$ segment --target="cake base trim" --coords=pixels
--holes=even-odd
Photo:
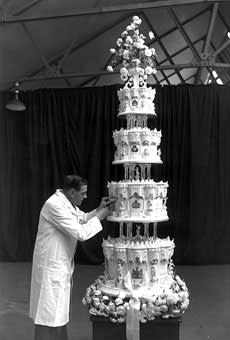
[[[117,222],[127,222],[144,223],[149,223],[162,222],[167,221],[170,219],[167,217],[158,218],[144,217],[137,216],[129,217],[122,217],[108,216],[107,219],[108,221]]]
[[[163,283],[156,284],[152,287],[144,287],[142,290],[141,288],[137,290],[131,290],[127,291],[127,290],[116,287],[112,287],[102,283],[99,286],[99,288],[103,294],[106,294],[111,296],[118,297],[122,296],[124,298],[133,298],[140,299],[140,298],[144,301],[151,301],[151,300],[155,301],[157,298],[164,290],[169,289],[173,282],[173,278],[169,277],[167,279],[167,284]]]
[[[138,115],[136,114],[141,115],[148,116],[152,116],[156,117],[156,113],[151,112],[135,111],[128,111],[126,112],[121,112],[116,116],[119,117],[124,117],[128,115]]]
[[[132,159],[126,159],[113,161],[112,164],[128,164],[126,163],[135,164],[163,164],[162,160],[158,159],[155,159],[155,161],[152,157],[152,159],[148,159],[142,160],[144,159],[139,160],[135,159],[131,160]]]

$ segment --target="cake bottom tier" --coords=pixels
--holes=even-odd
[[[101,282],[99,286],[100,291],[104,294],[116,297],[131,298],[135,297],[136,298],[140,298],[144,300],[153,300],[157,298],[159,296],[164,295],[164,293],[168,291],[173,283],[173,281],[172,277],[168,276],[169,277],[164,276],[161,281],[160,279],[158,283],[152,283],[152,284],[148,286],[142,285],[137,289],[125,289],[119,288],[113,285],[113,283],[109,284],[108,280],[104,283]]]
[[[88,308],[90,315],[105,317],[115,323],[119,323],[126,322],[127,311],[128,311],[134,302],[139,304],[138,313],[140,322],[144,322],[157,319],[159,318],[164,319],[180,317],[188,307],[189,303],[189,295],[187,287],[184,281],[177,275],[173,275],[169,281],[160,287],[158,287],[158,291],[152,290],[152,294],[143,292],[137,295],[135,291],[131,292],[125,292],[122,290],[117,290],[116,292],[105,284],[105,279],[102,274],[96,281],[87,288],[85,296],[82,301]]]

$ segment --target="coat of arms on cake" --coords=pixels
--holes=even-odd
[[[167,198],[168,182],[156,182],[151,177],[151,167],[158,163],[162,163],[160,150],[161,132],[156,129],[152,130],[148,129],[148,119],[155,119],[156,115],[154,104],[155,90],[148,85],[148,77],[156,72],[155,63],[155,50],[151,47],[151,41],[154,37],[151,31],[149,35],[150,41],[146,44],[146,37],[138,31],[142,20],[136,15],[117,40],[116,48],[110,50],[113,56],[112,65],[107,68],[112,72],[114,67],[120,67],[120,74],[125,86],[117,92],[120,103],[118,110],[118,119],[126,119],[126,129],[122,128],[119,132],[114,130],[113,137],[116,148],[113,164],[121,164],[124,168],[124,179],[117,182],[113,181],[108,184],[109,195],[116,198],[116,202],[111,207],[111,214],[107,220],[117,222],[119,230],[119,237],[115,238],[110,237],[102,242],[105,260],[104,274],[99,277],[87,290],[82,302],[88,306],[90,314],[106,317],[115,322],[126,322],[126,317],[134,300],[139,302],[138,316],[141,323],[158,318],[168,318],[181,316],[189,305],[189,294],[185,282],[176,274],[172,260],[175,244],[169,237],[162,239],[157,236],[157,227],[159,222],[168,220],[167,207]]]

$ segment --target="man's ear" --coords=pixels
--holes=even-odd
[[[68,192],[71,198],[72,196],[73,198],[75,191],[75,190],[76,189],[72,188],[68,190]]]

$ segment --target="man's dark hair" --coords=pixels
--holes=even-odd
[[[66,175],[64,178],[62,189],[64,190],[75,189],[78,191],[82,190],[81,189],[81,186],[86,185],[87,185],[87,180],[77,175],[73,175],[75,174],[71,175]]]

